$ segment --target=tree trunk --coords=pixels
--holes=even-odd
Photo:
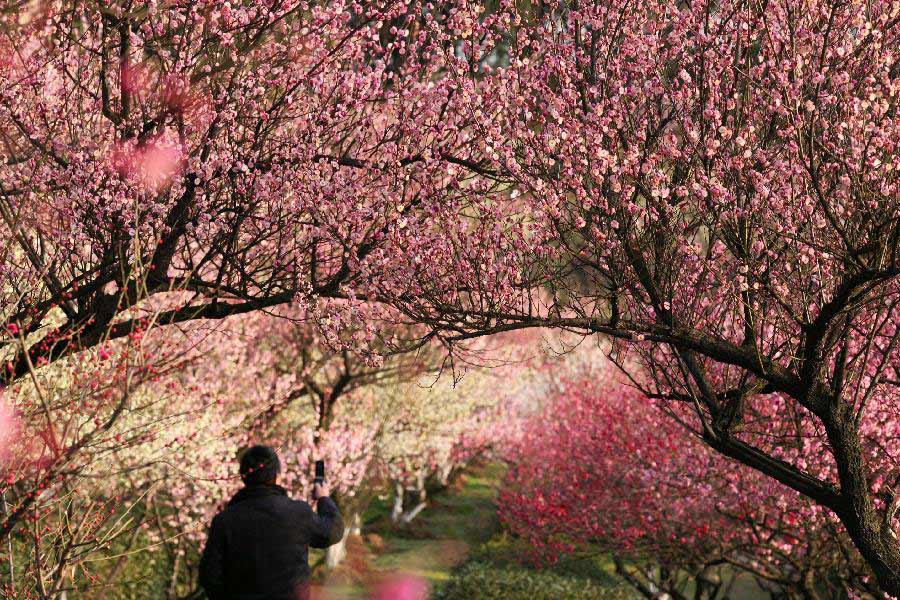
[[[338,566],[343,561],[347,554],[346,547],[349,534],[349,528],[345,528],[343,537],[341,539],[338,543],[328,547],[325,552],[325,564],[327,570],[331,570]]]
[[[673,600],[671,596],[663,590],[648,576],[641,577],[631,571],[621,558],[613,556],[616,573],[630,585],[647,600]]]
[[[177,586],[181,555],[176,551],[173,565],[167,592],[166,597],[170,599],[174,599],[178,597],[177,590]]]
[[[405,489],[402,483],[399,480],[395,482],[395,487],[394,502],[391,513],[391,521],[397,524],[403,512],[403,502]]]
[[[360,513],[356,511],[351,513],[348,526],[347,525],[350,535],[355,536],[361,536],[362,517]]]
[[[705,567],[699,572],[695,578],[696,585],[695,587],[694,600],[716,600],[719,596],[723,583],[722,579],[716,568],[711,567]]]
[[[401,522],[405,524],[409,524],[415,517],[427,507],[427,502],[421,502],[409,511],[403,514],[400,518]]]
[[[817,588],[817,573],[810,569],[805,572],[802,577],[802,590],[803,600],[821,600],[821,598]]]
[[[448,462],[440,466],[437,472],[437,476],[438,482],[442,487],[446,487],[449,485],[450,477],[453,471],[453,467],[452,463]]]
[[[325,564],[327,569],[331,570],[338,566],[346,557],[347,553],[347,542],[350,536],[359,535],[361,528],[361,515],[357,512],[352,512],[347,519],[343,537],[338,543],[327,548],[325,554]]]
[[[876,511],[867,478],[858,430],[843,403],[829,409],[823,420],[828,438],[833,450],[840,482],[840,502],[833,509],[845,527],[852,541],[872,569],[882,590],[895,597],[900,597],[900,547],[893,529],[893,517],[896,509],[891,498],[883,516]]]
[[[417,503],[413,508],[407,511],[400,516],[400,521],[405,524],[409,524],[427,505],[427,492],[425,484],[425,476],[424,472],[420,472],[416,478],[416,487],[411,491],[415,492],[412,495]]]

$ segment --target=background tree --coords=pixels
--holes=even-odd
[[[833,598],[874,592],[869,571],[862,559],[844,556],[851,544],[833,516],[800,495],[750,469],[722,459],[689,433],[660,407],[644,401],[642,394],[616,373],[612,364],[592,353],[579,352],[554,367],[544,405],[525,422],[521,434],[511,436],[505,451],[510,467],[498,505],[504,524],[530,548],[530,559],[540,565],[611,551],[617,572],[646,598],[721,598],[761,592],[747,590],[749,575],[777,598]]]
[[[253,319],[255,336],[242,342],[248,346],[247,360],[264,365],[263,376],[272,378],[272,389],[288,386],[265,401],[269,406],[256,408],[257,415],[248,421],[248,439],[255,435],[273,439],[297,448],[303,455],[305,462],[298,459],[301,473],[308,473],[316,459],[328,456],[329,469],[347,462],[347,455],[366,458],[358,465],[363,469],[347,481],[338,474],[333,494],[341,503],[348,524],[343,541],[326,549],[326,566],[333,569],[345,556],[348,535],[359,534],[362,515],[371,499],[364,488],[373,487],[369,468],[379,457],[379,440],[398,420],[397,412],[403,404],[380,406],[382,390],[417,381],[440,368],[443,355],[430,345],[420,343],[421,334],[413,328],[384,321],[384,310],[370,305],[354,306],[352,321],[340,318],[345,309],[337,305],[331,309],[332,316],[316,319],[295,313],[281,314],[281,318],[261,317]],[[322,327],[322,320],[337,319],[343,325]],[[303,490],[308,487],[306,481],[295,481]]]
[[[30,370],[29,377],[0,391],[6,417],[4,424],[13,428],[3,432],[5,445],[0,454],[0,497],[2,504],[0,567],[4,581],[2,597],[64,597],[79,580],[92,581],[92,572],[85,566],[122,539],[134,539],[145,518],[141,500],[154,490],[148,487],[126,497],[121,482],[131,471],[149,467],[155,459],[149,450],[161,424],[153,417],[159,407],[172,399],[170,394],[147,395],[147,385],[176,370],[184,358],[167,345],[160,345],[143,335],[63,359],[52,366]]]
[[[387,426],[378,440],[376,468],[379,474],[393,489],[394,502],[390,517],[395,523],[408,524],[428,506],[429,489],[439,489],[448,485],[452,477],[473,460],[492,450],[499,437],[494,435],[502,426],[503,421],[511,418],[504,410],[520,388],[508,380],[520,374],[516,368],[509,368],[494,372],[472,370],[456,382],[448,376],[437,380],[426,375],[417,381],[380,390],[378,405]]]
[[[151,392],[167,399],[144,417],[158,423],[152,444],[125,455],[125,464],[142,465],[117,478],[117,490],[124,498],[140,498],[139,506],[148,514],[146,528],[134,546],[133,558],[117,572],[102,567],[95,576],[107,582],[146,563],[148,552],[160,567],[148,576],[158,582],[162,573],[165,581],[160,592],[174,598],[196,589],[196,563],[211,518],[241,485],[237,473],[236,452],[252,443],[267,442],[278,450],[284,468],[278,480],[294,498],[310,498],[313,462],[322,457],[326,462],[329,481],[348,521],[347,535],[359,535],[362,514],[375,494],[390,493],[392,465],[413,464],[424,479],[462,466],[486,444],[487,437],[479,433],[502,415],[491,407],[512,388],[500,393],[497,378],[474,371],[455,386],[452,377],[440,379],[410,355],[377,356],[381,344],[338,349],[330,343],[314,323],[298,319],[260,313],[230,317],[218,322],[194,322],[184,329],[194,341],[189,364],[154,383]],[[345,556],[347,537],[325,556],[326,567],[336,567]],[[322,424],[321,398],[329,402],[327,426]]]

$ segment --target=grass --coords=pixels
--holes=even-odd
[[[374,503],[365,519],[369,526],[364,528],[365,533],[374,533],[384,540],[386,551],[375,556],[373,567],[382,572],[400,571],[425,578],[433,587],[447,580],[453,569],[464,561],[472,549],[487,541],[498,532],[500,527],[494,502],[498,483],[503,473],[502,466],[491,464],[464,475],[452,489],[443,491],[432,498],[428,507],[410,525],[398,527],[390,523],[388,503]]]

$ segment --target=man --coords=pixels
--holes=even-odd
[[[240,474],[245,486],[235,494],[224,510],[214,517],[200,564],[200,583],[211,600],[306,600],[308,596],[308,547],[325,548],[340,541],[343,535],[343,521],[325,483],[316,483],[313,493],[318,508],[315,513],[307,502],[289,499],[285,489],[276,484],[280,464],[275,450],[266,446],[253,446],[244,452],[240,461]]]

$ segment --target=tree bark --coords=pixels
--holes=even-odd
[[[331,570],[337,567],[345,558],[347,553],[346,548],[348,538],[350,534],[349,532],[349,528],[345,528],[343,536],[338,543],[328,547],[325,552],[325,561],[326,569]]]
[[[405,489],[402,483],[399,480],[395,482],[395,488],[394,501],[391,513],[391,520],[394,524],[398,522],[403,512],[403,502]]]
[[[443,487],[447,487],[449,484],[451,475],[453,471],[453,463],[448,462],[441,465],[437,471],[437,475],[438,483]]]
[[[325,564],[327,569],[331,570],[338,566],[346,558],[347,552],[347,542],[350,536],[359,535],[361,523],[361,515],[357,512],[352,512],[346,521],[346,525],[342,539],[336,544],[327,548],[325,554]]]
[[[871,568],[882,590],[895,597],[900,596],[900,547],[893,529],[893,497],[882,516],[876,511],[868,482],[861,443],[857,426],[849,411],[843,403],[830,408],[823,418],[825,428],[836,462],[840,484],[840,498],[836,506],[831,507],[844,525],[852,541]]]

